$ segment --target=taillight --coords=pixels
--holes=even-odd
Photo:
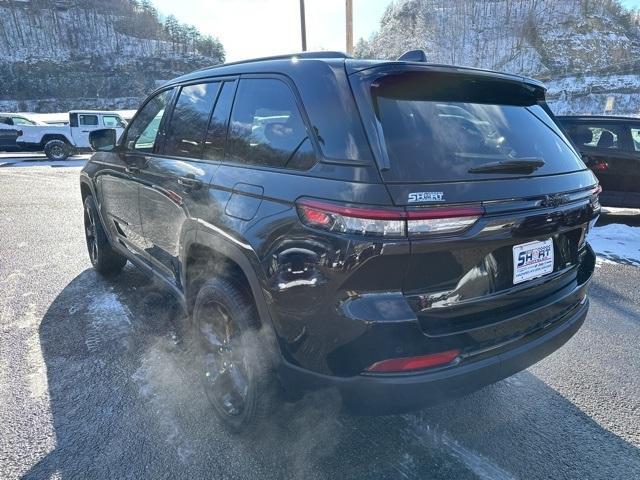
[[[394,237],[402,237],[406,235],[406,227],[405,214],[404,210],[370,208],[352,207],[313,200],[306,199],[298,201],[298,212],[303,223],[313,227],[340,233]]]
[[[460,207],[442,207],[407,211],[407,215],[408,219],[407,223],[409,236],[418,236],[428,234],[434,234],[457,233],[465,230],[475,223],[485,210],[480,206],[462,206]]]
[[[607,170],[608,170],[609,166],[607,162],[603,161],[598,161],[598,162],[591,165],[590,168],[594,171],[599,172],[603,172]]]
[[[473,225],[484,212],[483,206],[475,205],[471,206],[429,207],[407,210],[396,208],[376,208],[347,206],[309,199],[302,199],[297,202],[298,212],[302,222],[310,226],[334,232],[391,237],[410,237],[435,234],[459,233]]]
[[[598,186],[592,191],[591,199],[590,197],[590,202],[591,206],[594,211],[598,211],[600,208],[599,196],[602,191],[602,187],[600,185],[596,185]]]
[[[397,358],[384,360],[375,363],[366,369],[366,372],[377,373],[396,373],[421,370],[449,364],[456,360],[460,354],[460,350],[456,349],[437,353],[412,357]]]

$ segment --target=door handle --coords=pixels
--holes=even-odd
[[[134,174],[140,173],[140,168],[136,166],[127,166],[125,169],[126,174],[127,173]]]
[[[189,176],[185,176],[181,177],[178,177],[177,181],[179,185],[189,189],[193,189],[196,190],[202,187],[203,183],[202,181],[193,177]]]

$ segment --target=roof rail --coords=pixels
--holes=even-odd
[[[277,55],[275,56],[261,57],[249,59],[226,63],[211,66],[196,70],[199,71],[207,70],[215,68],[232,65],[236,65],[256,62],[260,61],[283,60],[295,58],[299,58],[303,59],[307,58],[312,59],[337,58],[351,58],[350,56],[342,52],[334,51],[319,51],[313,52],[305,51],[305,52]]]

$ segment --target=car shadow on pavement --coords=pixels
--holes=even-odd
[[[129,264],[115,280],[106,280],[88,269],[71,281],[48,308],[39,328],[41,348],[46,366],[51,415],[56,439],[55,448],[24,475],[25,479],[60,478],[376,478],[630,478],[640,470],[639,450],[605,429],[531,373],[525,372],[468,396],[414,414],[371,418],[342,414],[339,400],[334,392],[319,392],[307,395],[297,404],[284,404],[279,414],[249,436],[231,436],[216,422],[194,375],[191,359],[176,337],[176,325],[181,314],[173,298]]]

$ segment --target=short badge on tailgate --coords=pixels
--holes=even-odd
[[[425,202],[429,202],[444,201],[444,192],[413,192],[408,194],[408,203]]]

